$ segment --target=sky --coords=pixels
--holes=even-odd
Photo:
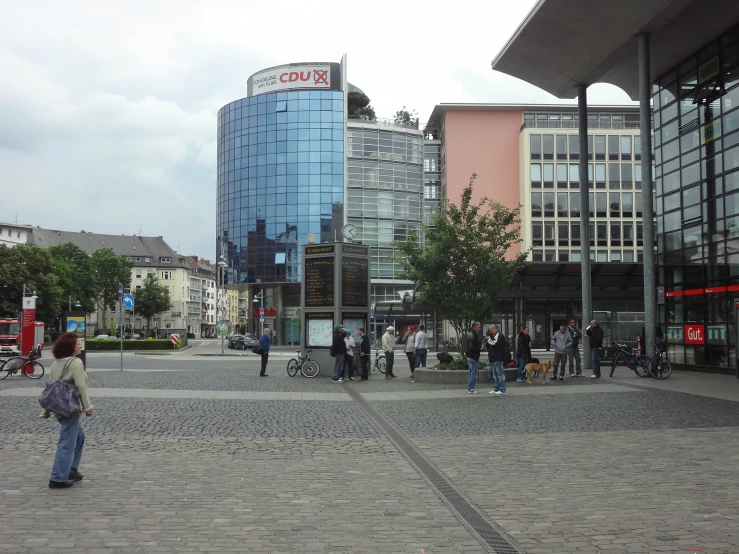
[[[490,63],[534,5],[536,0],[456,0],[453,9],[434,10],[432,3],[413,0],[364,2],[261,0],[155,0],[119,2],[34,0],[7,4],[0,19],[0,222],[23,223],[53,229],[162,236],[177,251],[213,259],[215,250],[216,158],[216,118],[219,107],[245,96],[248,76],[262,69],[283,63],[340,61],[343,52],[348,54],[348,79],[370,96],[378,118],[389,117],[404,106],[416,110],[424,123],[436,104],[447,102],[555,103],[555,97],[522,81],[491,70]],[[615,86],[600,84],[589,87],[590,104],[630,104],[628,96]]]

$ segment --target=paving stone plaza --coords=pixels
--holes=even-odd
[[[465,395],[465,387],[412,383],[407,368],[399,367],[395,381],[372,375],[370,381],[334,384],[327,378],[289,378],[284,369],[288,357],[272,356],[266,378],[260,378],[254,357],[223,359],[182,354],[157,358],[129,357],[138,369],[112,372],[114,359],[90,356],[90,388],[96,414],[83,422],[87,439],[80,470],[86,478],[67,491],[50,490],[47,486],[59,425],[38,419],[37,397],[43,384],[16,376],[0,382],[0,413],[5,421],[0,437],[0,457],[4,467],[0,483],[0,553],[300,552],[433,553],[682,552],[739,553],[739,382],[731,377],[673,373],[669,385],[640,379],[622,369],[614,379],[568,379],[548,385],[510,383],[507,397],[492,397],[482,385],[479,395]]]

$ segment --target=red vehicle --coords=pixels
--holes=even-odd
[[[21,322],[17,319],[0,319],[0,356],[15,356],[27,353],[33,350],[37,350],[39,354],[43,348],[44,340],[44,322],[35,322],[35,334],[34,343],[28,346],[24,346],[21,353]]]

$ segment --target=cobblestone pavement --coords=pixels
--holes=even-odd
[[[358,402],[223,399],[94,397],[94,387],[126,389],[340,393],[349,389],[368,394],[371,405],[435,465],[490,519],[514,539],[522,551],[533,553],[588,552],[683,552],[695,547],[708,554],[739,553],[739,403],[640,386],[638,380],[618,383],[633,390],[604,390],[609,381],[572,380],[551,384],[547,394],[538,394],[536,385],[509,385],[518,392],[499,399],[483,393],[477,396],[407,400],[412,391],[442,391],[451,387],[413,383],[407,378],[335,385],[327,379],[289,378],[281,367],[264,380],[239,370],[96,373],[89,377],[96,415],[84,421],[87,442],[81,470],[86,480],[65,492],[46,488],[58,428],[55,422],[39,420],[37,398],[2,396],[2,389],[22,387],[38,390],[45,384],[21,378],[0,382],[0,459],[5,467],[0,480],[0,553],[259,552],[411,552],[440,553],[489,551],[467,530]],[[398,399],[384,402],[382,392],[406,391]]]

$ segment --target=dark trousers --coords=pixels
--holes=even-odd
[[[406,352],[406,355],[408,359],[411,373],[413,373],[415,368],[415,356],[414,352]]]
[[[361,379],[364,380],[368,379],[370,360],[370,355],[364,355],[360,356],[361,370]]]
[[[344,378],[345,374],[345,371],[349,371],[347,377],[353,377],[353,355],[349,354],[344,354],[344,365],[341,372],[341,378]]]
[[[266,373],[266,369],[268,361],[269,355],[268,351],[267,353],[262,354],[261,361],[261,366],[260,375],[265,375]]]
[[[564,376],[565,372],[565,369],[567,361],[567,353],[561,353],[555,352],[554,359],[554,372],[552,376],[553,377],[557,375],[557,371],[559,366],[561,365],[560,376]]]
[[[392,352],[387,352],[385,353],[386,359],[386,375],[393,375],[394,353],[394,352],[390,351]]]

